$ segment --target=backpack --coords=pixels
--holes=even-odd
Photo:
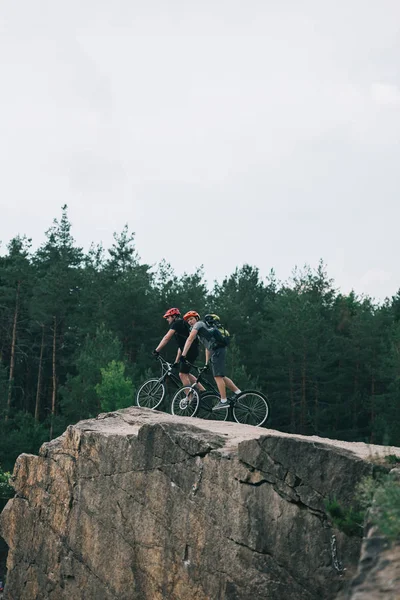
[[[204,317],[204,321],[211,331],[214,338],[214,348],[224,347],[228,346],[230,342],[230,334],[228,330],[221,324],[219,316],[215,314],[208,314]]]

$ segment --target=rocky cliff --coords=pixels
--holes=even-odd
[[[172,417],[166,414],[133,408],[72,425],[61,437],[43,446],[38,456],[20,455],[13,476],[17,496],[8,503],[1,516],[1,533],[9,545],[8,577],[5,597],[9,600],[106,600],[113,599],[124,600],[247,600],[321,600],[334,598],[355,572],[360,552],[361,538],[347,536],[333,529],[325,512],[324,500],[333,497],[345,505],[352,501],[355,483],[374,470],[376,457],[383,454],[384,448],[288,434],[233,424]],[[400,454],[400,449],[386,448],[384,452]]]

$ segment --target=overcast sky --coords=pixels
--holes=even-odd
[[[399,244],[400,204],[400,0],[205,0],[196,3],[189,0],[0,0],[0,239],[4,245],[17,233],[32,237],[35,248],[44,241],[44,232],[67,202],[75,240],[87,249],[91,241],[111,244],[113,231],[121,231],[126,221],[136,234],[137,249],[143,261],[153,264],[165,258],[178,273],[194,271],[202,263],[210,284],[247,262],[258,267],[263,277],[274,267],[279,279],[286,280],[295,265],[327,263],[328,272],[343,292],[355,291],[382,299],[400,289]]]

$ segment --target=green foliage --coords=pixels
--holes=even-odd
[[[0,462],[7,471],[11,471],[17,457],[22,453],[37,453],[42,443],[49,440],[49,432],[45,423],[37,423],[31,414],[20,411],[6,421],[4,419],[0,421]]]
[[[154,268],[141,262],[135,244],[135,235],[125,226],[121,233],[115,233],[112,247],[92,246],[86,254],[75,242],[65,206],[47,231],[44,243],[32,254],[30,240],[23,236],[14,236],[0,260],[0,461],[8,471],[20,451],[37,452],[39,445],[48,438],[59,434],[68,424],[133,402],[133,392],[149,374],[158,373],[158,366],[149,355],[168,328],[162,316],[167,308],[177,305],[183,313],[193,308],[202,314],[217,313],[233,338],[227,354],[227,374],[242,388],[258,388],[268,394],[271,404],[271,416],[267,425],[283,431],[400,446],[400,292],[380,305],[365,297],[360,298],[353,292],[345,296],[337,291],[322,262],[314,270],[307,266],[295,270],[289,281],[280,283],[272,270],[265,278],[255,266],[243,265],[210,290],[201,267],[179,277],[165,260]],[[167,359],[173,360],[176,354],[175,342],[171,342],[164,351]]]
[[[377,525],[380,531],[392,541],[400,540],[400,481],[390,474],[382,475],[375,479],[371,477],[365,478],[357,485],[356,495],[361,505],[365,508],[371,508],[370,517],[373,523]]]
[[[76,375],[68,374],[65,385],[60,388],[61,399],[60,404],[64,413],[69,415],[69,420],[76,421],[85,418],[94,417],[102,410],[96,390],[96,386],[101,382],[101,369],[107,366],[111,361],[119,360],[122,356],[122,346],[119,340],[102,324],[97,328],[95,336],[87,335],[75,360]]]
[[[363,478],[357,485],[355,491],[355,497],[357,501],[358,501],[362,508],[367,509],[372,505],[373,499],[377,489],[382,483],[382,476],[377,477],[368,476]]]
[[[107,412],[128,407],[134,403],[134,392],[131,378],[125,377],[125,367],[124,362],[112,360],[106,367],[101,369],[102,381],[94,387],[100,400],[102,410]]]
[[[385,535],[391,540],[400,540],[400,484],[399,482],[389,478],[376,492],[374,500],[377,509],[376,516],[374,518],[376,523],[380,530]]]
[[[7,381],[7,371],[5,366],[0,362],[0,416],[3,417],[6,411],[6,406],[7,388],[8,390]]]
[[[10,498],[14,495],[14,490],[10,483],[11,477],[11,473],[9,472],[3,471],[0,466],[0,500],[6,500]]]
[[[364,519],[365,517],[365,511],[358,507],[353,506],[347,507],[342,506],[335,498],[325,501],[325,507],[335,527],[342,531],[349,536],[355,536],[362,537]]]
[[[392,454],[389,454],[384,457],[385,462],[386,462],[391,465],[395,465],[399,463],[400,463],[400,457],[396,455]]]

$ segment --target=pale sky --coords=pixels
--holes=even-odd
[[[400,117],[400,0],[205,0],[195,3],[188,0],[46,0],[0,0],[0,238],[3,247],[17,233],[32,237],[35,248],[44,241],[44,233],[66,202],[76,241],[87,249],[91,241],[110,247],[113,231],[121,231],[126,222],[136,234],[136,246],[142,261],[155,265],[164,257],[178,273],[192,272],[203,263],[208,283],[232,273],[236,267],[247,263],[259,267],[262,277],[274,268],[280,281],[288,278],[295,265],[309,264],[315,268],[322,257],[338,288],[383,299],[400,289],[399,245]]]

